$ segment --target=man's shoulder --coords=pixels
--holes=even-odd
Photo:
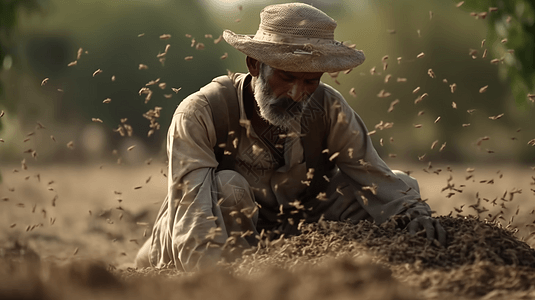
[[[223,90],[228,88],[232,89],[233,86],[236,86],[236,80],[240,80],[245,74],[236,74],[236,76],[229,76],[225,75],[216,77],[209,83],[202,87],[198,91],[191,94],[182,101],[178,106],[174,114],[180,113],[191,114],[202,109],[206,109],[210,110],[210,102],[214,99],[224,99],[228,94]],[[234,89],[231,93],[235,93]]]
[[[333,87],[323,82],[322,83],[325,93],[325,98],[334,99],[344,99],[340,92]]]
[[[337,108],[344,106],[350,107],[349,105],[341,93],[333,87],[327,84],[322,82],[324,90],[324,106],[326,109]]]

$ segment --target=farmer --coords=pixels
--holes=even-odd
[[[405,219],[409,233],[424,232],[427,237],[445,244],[445,231],[437,220],[431,217],[431,208],[421,200],[417,180],[400,171],[392,171],[377,154],[362,120],[352,109],[338,91],[320,81],[323,73],[349,70],[363,63],[365,58],[363,53],[334,40],[335,21],[318,9],[300,2],[267,6],[262,10],[259,29],[254,36],[240,35],[225,29],[223,36],[228,43],[246,55],[248,74],[231,74],[218,78],[181,102],[174,114],[168,133],[167,144],[169,164],[167,196],[158,214],[151,236],[139,251],[136,261],[138,267],[156,267],[173,266],[186,272],[213,265],[223,257],[228,257],[256,244],[261,238],[276,238],[299,233],[299,223],[323,220],[347,221],[354,224],[362,220],[372,220],[380,224],[395,216]]]

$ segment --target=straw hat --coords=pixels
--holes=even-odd
[[[337,25],[333,19],[320,10],[309,5],[300,3],[290,3],[286,4],[266,6],[260,13],[261,22],[255,36],[236,34],[228,29],[223,32],[223,38],[232,46],[245,54],[274,68],[292,72],[336,72],[351,69],[363,63],[365,57],[362,51],[353,49],[334,39],[334,31]]]

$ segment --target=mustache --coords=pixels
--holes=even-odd
[[[270,106],[274,106],[282,108],[289,108],[298,107],[302,108],[310,97],[312,95],[305,94],[301,97],[301,101],[295,101],[292,99],[288,97],[282,97],[274,99],[269,103]]]

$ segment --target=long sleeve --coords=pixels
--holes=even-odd
[[[217,247],[209,247],[209,243],[223,245],[227,238],[225,231],[216,228],[224,228],[221,212],[217,205],[217,195],[214,186],[214,171],[218,164],[213,150],[216,140],[214,127],[209,106],[205,99],[194,94],[183,101],[177,109],[174,115],[168,132],[167,143],[167,152],[169,161],[168,180],[168,193],[156,221],[152,245],[167,245],[163,247],[151,247],[151,264],[155,266],[162,266],[163,262],[173,261],[176,267],[191,271],[206,264],[210,264],[219,259],[221,250]],[[218,218],[209,218],[214,216]]]
[[[338,153],[336,164],[351,184],[367,191],[368,197],[358,197],[360,204],[373,218],[378,223],[382,223],[392,216],[406,211],[412,215],[431,215],[431,210],[427,204],[418,200],[420,196],[418,191],[409,188],[406,183],[396,176],[380,157],[373,146],[365,125],[356,112],[350,107],[341,94],[331,87],[327,87],[325,92],[327,111],[330,122],[330,130],[327,142],[329,153]]]

